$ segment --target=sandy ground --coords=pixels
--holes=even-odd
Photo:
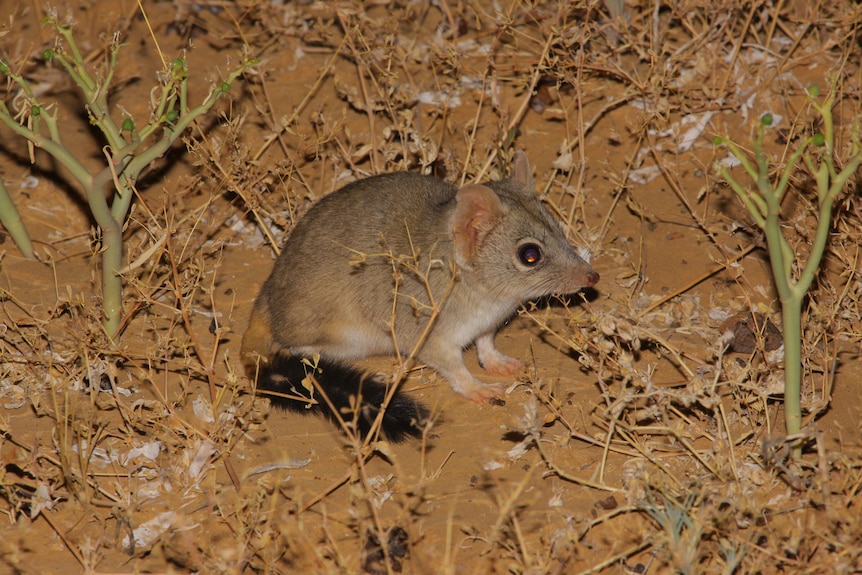
[[[104,46],[116,29],[124,42],[113,83],[112,108],[144,125],[163,59],[187,56],[192,103],[240,62],[244,43],[259,62],[194,130],[144,176],[127,228],[126,261],[141,264],[125,273],[125,327],[115,350],[101,333],[98,237],[81,191],[43,150],[30,165],[27,146],[7,128],[0,130],[0,173],[36,245],[38,261],[25,260],[7,235],[2,236],[2,380],[0,384],[0,573],[119,572],[285,573],[670,573],[850,573],[862,570],[859,362],[859,185],[839,202],[824,273],[806,309],[803,351],[806,450],[801,465],[787,460],[781,396],[782,356],[757,335],[749,353],[721,353],[722,326],[737,313],[755,309],[780,326],[780,310],[758,228],[713,166],[729,154],[711,138],[728,134],[748,150],[757,118],[767,110],[779,119],[766,144],[777,162],[814,121],[803,90],[840,69],[842,97],[835,111],[843,151],[859,107],[859,6],[756,5],[718,12],[692,2],[659,10],[631,5],[614,21],[606,4],[386,3],[193,4],[144,2],[147,21],[136,3],[94,0],[69,7],[86,62],[104,78]],[[432,370],[417,366],[403,382],[404,390],[433,408],[435,423],[422,440],[360,448],[323,419],[269,410],[238,362],[239,345],[255,295],[273,267],[275,248],[312,201],[356,178],[405,168],[457,182],[498,178],[515,148],[527,151],[541,197],[561,219],[572,243],[590,253],[602,282],[581,296],[525,309],[496,336],[499,349],[526,362],[503,405],[475,404],[457,396]],[[58,110],[64,145],[92,170],[104,163],[103,142],[87,120],[78,90],[61,68],[38,57],[55,38],[41,6],[1,1],[0,53]],[[786,232],[801,256],[812,239],[811,179],[798,174],[786,203]],[[400,369],[392,358],[375,358],[360,365],[390,377]],[[467,351],[468,367],[486,382],[473,351]],[[10,106],[17,90],[7,82],[3,100]]]

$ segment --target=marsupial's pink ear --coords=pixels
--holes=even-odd
[[[503,207],[495,192],[490,187],[474,184],[465,186],[459,189],[456,195],[457,206],[452,218],[451,229],[455,255],[457,265],[466,269],[472,269],[475,256],[484,239],[500,220],[503,214]]]

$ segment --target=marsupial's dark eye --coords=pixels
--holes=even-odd
[[[518,257],[520,262],[525,266],[532,267],[538,264],[543,258],[543,252],[541,247],[534,243],[526,243],[518,248]]]

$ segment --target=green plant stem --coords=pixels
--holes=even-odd
[[[835,94],[833,89],[822,104],[812,103],[823,119],[824,134],[818,163],[808,152],[816,137],[806,138],[793,152],[781,173],[776,186],[770,181],[768,156],[763,152],[764,124],[760,124],[754,144],[755,164],[751,163],[734,143],[726,138],[722,140],[756,183],[756,192],[741,186],[723,166],[719,172],[737,194],[765,234],[772,272],[781,305],[785,359],[785,422],[788,435],[796,435],[801,431],[802,327],[802,308],[805,297],[817,274],[828,242],[834,202],[862,163],[862,151],[858,140],[854,139],[852,150],[843,170],[836,172],[833,159],[834,147],[834,130],[832,112]],[[814,239],[808,257],[797,278],[793,278],[794,251],[781,231],[781,202],[791,177],[801,158],[818,185],[818,216]],[[796,459],[801,458],[801,442],[797,439],[792,442],[793,454]]]
[[[785,427],[788,435],[795,435],[801,432],[801,381],[802,377],[801,346],[802,339],[801,332],[802,298],[793,298],[789,301],[781,301],[785,365],[785,384],[784,395]],[[795,459],[801,457],[801,443],[798,439],[791,443]]]
[[[18,123],[10,113],[4,102],[0,101],[0,120],[15,133],[31,142],[38,148],[42,148],[66,167],[79,182],[89,182],[90,174],[81,162],[68,150],[61,144],[58,133],[54,139],[54,134],[57,130],[56,125],[49,122],[49,131],[53,138],[47,138],[23,125]],[[44,110],[41,117],[55,121],[56,118],[49,116]]]
[[[122,268],[123,248],[122,225],[111,217],[107,225],[101,224],[103,249],[102,258],[103,324],[108,336],[114,339],[118,333],[122,318],[122,278],[118,272]]]
[[[26,259],[35,259],[35,256],[31,239],[16,207],[12,201],[5,186],[4,182],[0,179],[0,220]]]
[[[0,100],[0,120],[18,135],[49,154],[68,170],[84,191],[92,215],[101,231],[103,322],[107,335],[113,339],[117,337],[122,318],[122,278],[118,275],[123,260],[123,228],[133,200],[136,183],[141,173],[157,159],[166,153],[179,137],[195,120],[209,111],[218,99],[228,91],[230,84],[257,61],[246,60],[219,85],[211,88],[209,94],[199,106],[189,109],[187,103],[188,75],[184,59],[172,61],[154,104],[155,112],[148,123],[139,130],[118,124],[111,116],[108,100],[110,82],[115,71],[120,44],[116,38],[109,49],[107,69],[102,80],[90,74],[70,28],[49,20],[69,50],[59,48],[50,52],[50,57],[59,62],[84,95],[89,119],[101,132],[108,144],[103,148],[109,165],[94,173],[89,172],[75,154],[63,145],[56,112],[40,104],[25,78],[12,72],[6,61],[2,62],[2,71],[25,93],[29,108],[21,115],[26,121],[11,113],[4,102]],[[0,210],[4,225],[13,226],[18,214],[6,193],[0,200]],[[47,126],[48,138],[39,132],[42,121]],[[116,191],[110,198],[105,194],[110,185]],[[4,209],[4,199],[13,209]]]

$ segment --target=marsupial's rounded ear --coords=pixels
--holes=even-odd
[[[475,256],[487,235],[501,219],[504,209],[495,192],[490,188],[484,185],[472,184],[460,188],[456,195],[457,206],[452,217],[451,228],[456,263],[461,267],[467,269],[472,269]]]
[[[535,194],[535,185],[530,165],[526,155],[522,150],[517,150],[513,157],[511,173],[509,177],[512,181],[516,183],[518,188],[531,194]]]

